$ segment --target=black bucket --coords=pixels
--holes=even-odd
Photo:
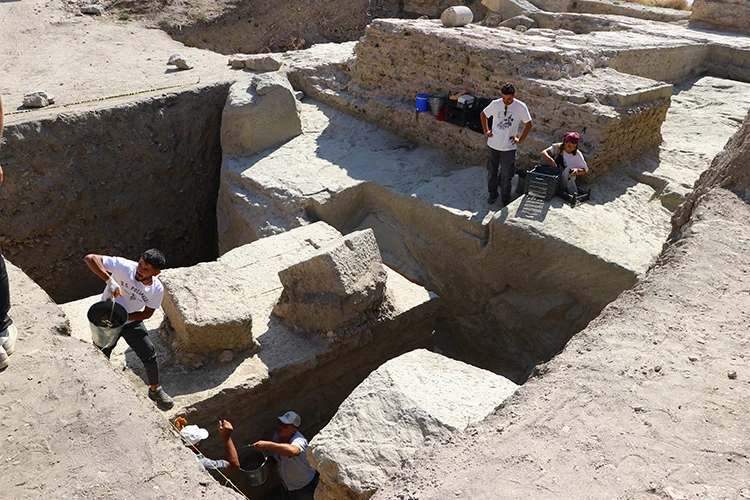
[[[87,317],[89,321],[92,334],[92,340],[94,344],[103,349],[114,346],[124,325],[128,318],[128,314],[125,308],[121,305],[110,300],[94,303],[88,310]]]
[[[259,486],[265,483],[267,476],[267,457],[261,452],[249,446],[242,451],[239,455],[240,470],[247,478],[251,486]]]

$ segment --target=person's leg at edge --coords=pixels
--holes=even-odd
[[[13,352],[15,341],[15,332],[11,330],[12,321],[8,315],[10,308],[10,299],[9,284],[5,262],[2,256],[2,252],[0,249],[0,370],[4,370],[8,365],[8,356]]]
[[[160,407],[170,408],[173,404],[173,400],[163,389],[159,384],[159,373],[156,349],[149,337],[148,332],[142,321],[136,321],[125,326],[121,333],[121,335],[143,363],[146,373],[149,386],[149,398],[156,402]]]
[[[500,158],[500,151],[494,149],[488,146],[487,149],[487,160],[488,182],[488,201],[497,199],[498,195],[498,170]]]
[[[9,283],[5,261],[2,255],[2,251],[0,248],[0,332],[5,332],[13,322],[8,315],[10,308],[10,300]]]
[[[577,195],[578,192],[576,184],[576,178],[570,175],[570,170],[567,168],[563,174],[563,177],[565,184],[566,191],[571,195]]]
[[[500,152],[500,187],[503,206],[507,206],[511,201],[511,192],[512,180],[515,173],[515,161],[516,153],[515,149],[510,151],[504,151]]]

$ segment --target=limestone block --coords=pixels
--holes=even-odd
[[[332,245],[322,248],[317,255],[279,272],[279,278],[284,286],[281,298],[274,309],[275,313],[291,325],[304,330],[330,331],[353,321],[366,312],[375,308],[383,299],[387,275],[383,266],[378,246],[371,228],[350,234]]]
[[[530,13],[540,12],[540,9],[526,0],[482,0],[482,4],[486,6],[490,11],[501,15],[504,21],[513,17]]]
[[[55,96],[44,91],[35,91],[24,95],[23,101],[23,106],[26,107],[39,108],[49,106],[47,105],[53,104],[55,100]]]
[[[87,4],[89,5],[84,5],[80,7],[80,12],[84,14],[97,15],[103,15],[105,11],[104,7],[99,4]]]
[[[359,385],[341,405],[331,421],[311,441],[308,451],[310,462],[321,473],[321,481],[316,492],[316,500],[353,499],[367,499],[386,483],[390,475],[401,469],[402,463],[415,455],[430,441],[441,440],[485,418],[517,389],[517,385],[501,376],[420,348],[391,360],[381,366]]]
[[[208,262],[185,268],[166,269],[160,276],[165,289],[162,308],[173,329],[172,346],[178,359],[184,363],[190,363],[200,360],[217,357],[227,350],[238,351],[254,348],[258,345],[251,334],[252,322],[250,310],[246,305],[246,287],[233,270],[220,262]]]
[[[301,124],[298,101],[296,100],[293,88],[285,76],[279,73],[265,73],[232,85],[222,116],[221,135],[221,143],[224,154],[235,154],[250,155],[301,134]]]
[[[189,70],[194,68],[194,64],[184,56],[181,54],[177,53],[171,55],[168,60],[167,65],[172,65],[176,67],[181,70]]]

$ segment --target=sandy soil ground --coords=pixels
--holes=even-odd
[[[74,14],[55,0],[0,1],[0,90],[6,115],[6,123],[11,123],[21,112],[47,115],[80,108],[75,103],[158,89],[193,85],[198,82],[225,81],[241,77],[243,73],[228,66],[228,58],[223,55],[185,46],[176,42],[160,29],[149,29],[145,23],[118,21]],[[24,94],[41,89],[56,96],[55,105],[40,110],[28,111],[21,107]],[[193,62],[195,69],[182,71],[166,64],[170,54],[181,53]]]

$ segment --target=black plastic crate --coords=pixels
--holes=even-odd
[[[547,201],[551,200],[559,190],[561,170],[556,168],[538,165],[531,170],[526,172],[524,193],[529,196],[543,199]]]
[[[590,188],[586,188],[579,186],[577,187],[578,195],[571,195],[561,188],[558,196],[573,206],[575,206],[585,201],[590,199]]]
[[[462,127],[468,123],[474,113],[476,101],[474,101],[461,105],[455,100],[449,99],[446,108],[445,121]]]

